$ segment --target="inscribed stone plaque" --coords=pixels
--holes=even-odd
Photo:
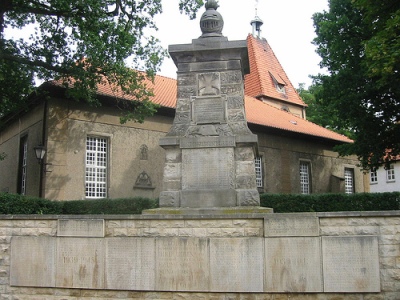
[[[380,292],[380,279],[379,264],[378,241],[377,236],[347,236],[343,237],[322,237],[323,270],[324,274],[324,292]]]
[[[290,238],[269,238],[265,239],[265,292],[323,292],[323,286],[320,237],[306,237]]]
[[[224,137],[206,137],[186,138],[182,138],[180,142],[180,147],[183,148],[189,149],[190,148],[204,148],[225,147],[235,147],[236,143],[235,142],[235,137],[231,136],[228,136]]]
[[[97,289],[104,288],[104,275],[105,271],[104,264],[104,239],[100,238],[58,238],[57,240],[56,287],[77,288],[92,288]]]
[[[195,124],[205,124],[222,123],[226,123],[226,96],[207,96],[205,97],[192,97],[191,102],[192,122]]]
[[[106,284],[105,285],[107,289],[136,290],[154,290],[155,286],[155,238],[110,238],[106,240],[106,280]]]
[[[209,243],[209,239],[193,238],[184,238],[158,238],[156,241],[156,290],[171,291],[207,291],[209,287],[209,257],[208,253]]]
[[[56,239],[53,237],[12,237],[11,242],[10,282],[10,286],[24,286],[47,287],[55,287],[55,269]]]
[[[263,242],[263,238],[212,238],[210,241],[210,291],[215,292],[263,292],[263,271],[264,267]]]
[[[304,236],[319,236],[319,222],[317,217],[311,216],[295,216],[297,215],[290,216],[286,216],[270,216],[267,218],[265,218],[265,222],[264,226],[265,230],[265,237]]]
[[[57,236],[84,237],[104,237],[104,219],[95,219],[91,220],[87,219],[59,219],[58,222],[58,227]]]
[[[182,190],[198,190],[221,189],[228,189],[234,187],[234,148],[205,148],[201,149],[182,149]]]

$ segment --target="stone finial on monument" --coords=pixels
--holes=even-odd
[[[216,0],[209,0],[205,5],[206,10],[203,14],[200,21],[200,26],[202,33],[201,38],[207,37],[211,37],[222,36],[222,32],[224,23],[222,16],[217,10],[219,6]]]
[[[206,10],[200,19],[201,36],[190,44],[170,45],[169,52],[177,68],[177,104],[175,117],[171,128],[166,137],[160,139],[160,145],[166,150],[163,184],[163,190],[160,195],[160,208],[198,208],[259,207],[260,202],[256,184],[254,158],[257,151],[257,136],[250,131],[247,125],[244,103],[244,75],[249,73],[249,65],[246,41],[230,41],[221,34],[224,23],[221,14],[217,12],[218,4],[216,0],[210,0],[205,4]]]

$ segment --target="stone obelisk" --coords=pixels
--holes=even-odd
[[[249,72],[249,65],[246,41],[230,41],[222,35],[223,19],[217,9],[219,4],[214,0],[210,0],[205,4],[206,10],[201,18],[200,25],[202,35],[190,44],[170,45],[169,52],[177,68],[177,102],[176,113],[172,127],[166,137],[162,138],[159,143],[166,150],[166,160],[164,169],[163,190],[160,195],[160,207],[181,208],[194,208],[259,206],[260,202],[256,184],[254,159],[257,148],[257,136],[250,131],[247,125],[244,103],[244,75]]]

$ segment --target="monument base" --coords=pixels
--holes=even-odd
[[[236,207],[223,207],[201,208],[162,208],[143,210],[142,213],[144,215],[154,215],[152,216],[160,215],[164,216],[168,215],[175,216],[203,216],[207,217],[212,216],[233,216],[242,218],[243,217],[249,217],[257,215],[273,213],[273,209],[264,207],[254,206],[239,207],[235,206]]]

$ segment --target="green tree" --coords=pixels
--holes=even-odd
[[[332,112],[336,109],[329,103],[325,102],[321,95],[323,88],[322,86],[317,84],[313,84],[307,89],[305,88],[305,84],[302,82],[297,90],[300,96],[307,105],[307,112],[306,110],[307,120],[308,120],[323,127],[344,135],[350,138],[353,138],[353,133],[351,129],[348,125],[338,119],[338,114]]]
[[[96,88],[99,83],[108,83],[117,89],[140,100],[125,107],[124,120],[142,121],[144,116],[155,113],[155,106],[148,100],[152,93],[144,83],[145,76],[152,79],[166,54],[151,32],[157,29],[154,19],[155,15],[162,13],[161,0],[144,0],[140,1],[126,0],[1,0],[0,7],[0,117],[19,109],[26,107],[27,96],[36,90],[35,80],[45,81],[56,80],[66,88],[68,96],[78,100],[83,100],[93,104],[99,104],[96,98]],[[179,9],[193,18],[203,3],[201,0],[180,0]],[[12,37],[11,30],[30,33],[24,39],[17,39]]]
[[[322,86],[322,91],[316,96],[324,100],[319,102],[331,109],[331,113],[337,117],[338,126],[344,128],[351,128],[354,133],[353,137],[355,143],[341,146],[337,149],[342,155],[355,154],[359,157],[362,165],[366,169],[375,168],[387,163],[400,153],[400,40],[400,2],[396,0],[369,1],[365,0],[329,0],[329,11],[314,14],[313,19],[317,36],[314,40],[318,54],[322,57],[321,66],[327,68],[329,75],[319,75],[315,77],[315,84]],[[392,151],[390,156],[386,155],[388,150]]]

